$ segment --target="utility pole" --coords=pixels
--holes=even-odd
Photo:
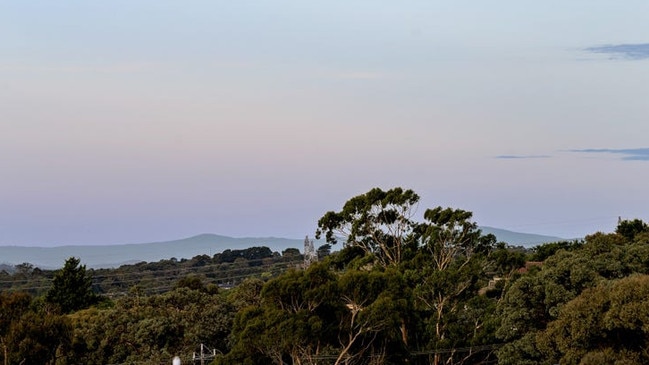
[[[206,347],[205,345],[201,343],[200,346],[200,357],[199,355],[198,357],[196,353],[193,353],[193,360],[195,363],[198,359],[200,361],[200,365],[205,365],[205,360],[213,360],[216,356],[216,349],[212,349],[211,354],[208,352],[206,355],[204,352]]]

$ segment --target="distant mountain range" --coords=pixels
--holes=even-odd
[[[266,238],[236,238],[212,234],[202,234],[197,236],[176,240],[160,242],[131,244],[66,246],[46,247],[0,246],[0,264],[5,263],[14,265],[26,262],[43,269],[50,269],[62,267],[66,259],[72,256],[80,258],[82,263],[91,268],[106,268],[117,267],[124,264],[131,264],[139,262],[154,262],[165,259],[175,258],[179,260],[183,258],[189,259],[195,256],[205,254],[210,256],[228,249],[243,249],[256,246],[265,246],[276,252],[280,252],[288,248],[297,248],[303,251],[304,239],[291,239],[270,237]]]
[[[486,226],[481,226],[480,228],[483,234],[494,234],[500,242],[505,242],[513,246],[533,247],[544,243],[562,241],[566,240],[566,238],[560,238],[560,237],[518,232]]]
[[[124,264],[131,264],[143,261],[150,262],[173,258],[180,259],[189,259],[195,256],[204,254],[212,256],[217,253],[230,249],[243,249],[256,246],[265,246],[276,252],[281,252],[288,248],[296,248],[303,252],[304,244],[304,239],[293,239],[269,237],[265,238],[236,238],[212,234],[203,234],[193,237],[171,241],[147,243],[91,246],[27,247],[17,246],[0,246],[0,264],[16,265],[23,263],[29,263],[42,269],[54,269],[62,267],[66,259],[73,256],[80,258],[82,263],[91,268],[107,268],[118,267]],[[489,227],[480,227],[485,234],[494,234],[498,239],[511,245],[530,247],[543,243],[563,240],[562,238],[542,235],[522,233]],[[322,240],[313,242],[316,248],[326,242]],[[333,250],[339,249],[340,245]]]

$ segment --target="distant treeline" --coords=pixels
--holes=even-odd
[[[89,275],[93,278],[92,283],[93,289],[96,293],[112,297],[126,294],[133,287],[144,293],[161,293],[172,290],[175,282],[189,274],[199,278],[205,283],[226,287],[232,287],[248,277],[256,277],[267,279],[274,277],[290,268],[294,268],[303,262],[303,256],[298,249],[289,248],[280,253],[271,251],[268,247],[252,247],[247,249],[233,250],[226,250],[211,257],[207,255],[199,255],[189,259],[179,259],[172,258],[149,263],[145,262],[121,266],[114,269],[87,269]],[[44,294],[50,287],[56,270],[42,270],[28,263],[24,263],[13,267],[6,267],[0,273],[0,291],[22,291],[37,296]],[[320,253],[329,252],[321,248]]]

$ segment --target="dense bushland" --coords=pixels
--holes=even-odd
[[[46,272],[25,264],[0,279],[4,288],[0,296],[0,345],[5,363],[54,364],[167,364],[178,354],[185,364],[193,362],[192,353],[216,364],[553,364],[649,363],[649,298],[649,227],[640,220],[620,222],[615,233],[594,233],[582,241],[548,243],[529,252],[496,242],[495,237],[481,234],[469,211],[439,207],[425,210],[422,221],[414,219],[419,198],[413,191],[397,188],[386,191],[375,189],[349,200],[339,211],[328,212],[319,220],[317,235],[324,236],[337,251],[322,247],[320,260],[307,267],[298,265],[302,256],[292,250],[279,254],[260,247],[180,260],[169,260],[125,266],[115,270],[88,270],[72,257],[59,272]]]

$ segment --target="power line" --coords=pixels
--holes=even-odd
[[[154,276],[137,279],[130,278],[126,280],[122,279],[123,276],[131,276],[142,275],[142,272],[131,272],[126,275],[119,273],[100,276],[104,280],[100,281],[93,277],[93,285],[98,285],[102,286],[103,281],[113,278],[119,279],[119,284],[144,284],[152,282],[169,281],[169,285],[160,286],[152,288],[142,288],[146,292],[154,291],[162,292],[173,289],[172,281],[178,279],[179,276],[185,274],[214,274],[219,275],[214,277],[207,277],[213,282],[217,282],[259,276],[261,272],[256,272],[237,275],[227,275],[230,273],[257,268],[264,269],[278,269],[282,272],[303,262],[302,260],[294,261],[277,262],[266,265],[239,267],[235,267],[216,271],[200,270],[207,267],[220,267],[222,264],[207,265],[198,267],[189,267],[157,271],[149,271]],[[9,284],[13,287],[3,289],[7,291],[24,291],[49,289],[50,285],[38,286],[16,286],[16,284],[23,283],[29,283],[35,281],[43,282],[50,284],[53,279],[45,277],[36,279],[25,279],[13,281],[0,281],[0,284]],[[114,295],[125,294],[128,292],[120,291],[122,292],[107,291],[106,295]],[[261,262],[264,260],[250,260],[246,262]],[[157,276],[157,273],[165,273],[170,275]],[[110,284],[103,285],[110,287]]]
[[[92,276],[94,281],[96,279],[119,278],[133,276],[142,276],[143,273],[157,274],[164,273],[178,273],[193,272],[208,271],[209,268],[219,268],[225,266],[233,266],[239,264],[232,262],[234,263],[229,263],[209,264],[201,266],[187,266],[162,270],[153,270],[149,269],[141,270],[130,270],[122,273],[119,268],[115,269],[99,269],[102,270],[110,270],[110,274],[96,275],[92,274],[97,270],[87,270]],[[272,263],[268,265],[263,265],[264,261],[271,258],[266,258],[262,259],[245,260],[247,261],[240,263],[248,265],[232,269],[233,270],[238,270],[259,267],[271,267],[274,265],[295,265],[303,262],[302,260],[280,261]],[[0,280],[0,284],[4,284],[27,283],[35,280],[34,279],[24,278],[26,279],[12,280]],[[52,272],[51,276],[44,276],[37,279],[53,281],[54,272]],[[250,266],[251,263],[262,263],[262,265],[258,265]],[[219,271],[228,271],[226,270],[216,270]]]

